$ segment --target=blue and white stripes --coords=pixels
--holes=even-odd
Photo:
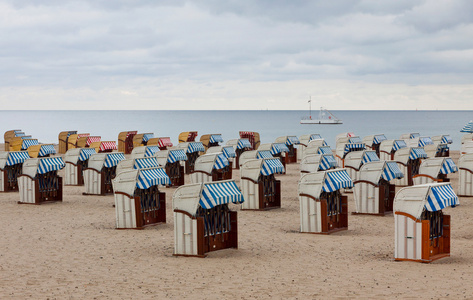
[[[404,175],[395,161],[387,161],[383,170],[381,177],[382,178],[388,182],[394,179],[400,179],[404,177]]]
[[[429,211],[438,211],[450,206],[454,207],[459,204],[459,200],[452,188],[450,184],[445,185],[433,186],[431,188],[425,204],[425,208]]]
[[[350,144],[359,144],[363,142],[360,137],[356,136],[357,137],[351,137],[348,142]]]
[[[375,135],[373,140],[373,144],[376,145],[381,143],[382,141],[387,140],[386,136],[383,134],[379,135]]]
[[[446,144],[452,144],[453,142],[452,138],[448,135],[443,135],[441,141],[441,143]]]
[[[353,182],[349,175],[345,169],[340,169],[342,170],[332,171],[327,171],[326,174],[324,181],[324,186],[323,184],[322,190],[326,192],[333,192],[342,188],[349,188],[353,187]]]
[[[38,174],[44,174],[53,171],[59,170],[63,168],[64,168],[65,164],[62,158],[60,157],[55,157],[51,158],[41,158],[39,162],[39,165],[37,171]]]
[[[402,148],[406,148],[407,146],[405,142],[406,141],[400,140],[395,140],[393,144],[393,146],[392,151],[396,151]]]
[[[222,136],[219,134],[212,134],[210,137],[210,143],[215,143],[224,142]]]
[[[108,155],[107,153],[107,158],[106,158],[104,163],[104,167],[109,168],[116,166],[119,162],[125,159],[125,158],[123,153],[109,153]]]
[[[266,150],[260,150],[262,151],[258,151],[256,157],[258,159],[269,159],[273,158],[273,156],[270,151]]]
[[[154,138],[154,134],[152,133],[147,133],[143,134],[143,136],[142,141],[146,142],[150,140],[152,138]]]
[[[243,196],[241,192],[234,181],[229,181],[225,182],[204,183],[204,185],[199,203],[201,207],[205,209],[209,209],[219,205],[226,204],[231,202],[236,204],[244,202]]]
[[[156,157],[147,157],[143,158],[136,158],[135,161],[134,165],[134,169],[138,169],[155,168],[159,167],[159,164]]]
[[[82,148],[79,155],[79,161],[84,161],[88,160],[91,155],[96,154],[96,152],[95,148]]]
[[[205,152],[205,149],[202,143],[203,142],[189,142],[187,149],[187,151],[186,151],[188,154],[198,152]]]
[[[147,146],[146,149],[145,153],[145,157],[151,157],[155,155],[158,151],[160,151],[159,147],[157,146]]]
[[[447,174],[454,173],[458,171],[458,167],[455,164],[451,158],[445,158],[441,167],[440,172],[442,174]]]
[[[272,174],[281,174],[285,172],[284,166],[282,165],[281,161],[277,158],[274,158],[270,159],[264,159],[261,168],[260,174],[265,175],[263,176],[268,176]]]
[[[365,150],[366,147],[364,143],[351,143],[353,144],[347,143],[349,144],[345,144],[344,154],[346,154],[350,152],[355,151]]]
[[[332,155],[333,153],[330,147],[328,146],[322,146],[324,147],[319,147],[317,153],[318,154],[327,154]]]
[[[30,157],[27,152],[23,152],[20,151],[16,152],[9,152],[9,153],[5,166],[12,166],[14,165],[23,163],[26,160],[30,158]]]
[[[311,134],[309,141],[309,142],[315,139],[322,139],[321,135],[319,134]]]
[[[168,163],[174,163],[178,161],[185,161],[187,160],[187,156],[183,149],[177,149],[175,150],[169,150],[169,152],[167,160]]]
[[[237,149],[253,148],[252,147],[252,146],[248,139],[240,139],[238,140]]]
[[[170,185],[171,183],[169,176],[168,176],[163,168],[152,168],[148,169],[140,169],[138,177],[136,183],[136,187],[140,189],[147,189],[152,186],[159,185]]]
[[[39,144],[37,139],[26,139],[22,140],[22,145],[21,149],[23,150],[27,150],[28,148],[29,147],[33,145],[37,145]]]
[[[273,143],[270,151],[272,155],[276,155],[283,152],[289,152],[289,151],[288,147],[284,144],[280,143]]]
[[[410,160],[414,160],[420,158],[427,158],[427,154],[423,148],[411,148],[411,149],[409,157]]]
[[[47,145],[41,145],[40,152],[39,150],[38,157],[44,157],[51,154],[55,154],[56,152],[54,145],[49,144]]]
[[[213,169],[219,170],[224,168],[228,166],[229,166],[229,162],[227,158],[222,154],[217,154],[214,162]]]
[[[287,146],[300,144],[300,143],[299,139],[295,136],[288,136],[285,143]]]
[[[222,152],[227,159],[230,158],[235,158],[236,156],[235,150],[234,150],[233,146],[226,146],[222,147]]]
[[[319,164],[319,170],[323,171],[338,167],[337,166],[337,163],[333,155],[325,154],[327,155],[322,155],[322,157]]]
[[[426,145],[432,145],[433,143],[432,139],[429,137],[420,137],[419,139],[418,146],[420,147],[424,147]]]
[[[375,151],[365,151],[362,160],[363,164],[374,161],[378,161],[380,160]]]
[[[469,122],[464,126],[460,132],[471,133],[473,133],[473,120],[469,120],[471,121]]]

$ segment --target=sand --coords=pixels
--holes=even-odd
[[[165,188],[167,205],[167,223],[142,230],[115,230],[114,196],[83,196],[84,187],[65,186],[64,201],[36,206],[17,204],[19,193],[0,193],[1,246],[0,255],[0,298],[69,299],[162,299],[201,298],[250,299],[285,298],[298,299],[357,298],[473,298],[473,262],[472,199],[460,198],[461,206],[443,210],[452,216],[451,245],[451,257],[428,264],[394,261],[394,220],[392,214],[384,217],[349,215],[349,230],[329,235],[299,234],[300,221],[297,183],[299,176],[299,164],[292,164],[287,167],[288,174],[277,176],[282,182],[282,208],[263,212],[245,211],[238,212],[239,248],[210,252],[206,258],[172,257],[174,247],[172,197],[175,188]],[[457,174],[449,175],[456,191],[458,181]],[[354,211],[354,199],[349,193],[349,212]],[[239,171],[235,170],[232,176],[239,185]],[[454,162],[458,161],[459,152],[452,152]],[[185,182],[191,182],[186,174]],[[239,211],[239,206],[231,207]]]

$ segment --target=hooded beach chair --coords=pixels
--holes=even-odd
[[[188,142],[195,142],[195,138],[197,137],[198,133],[197,131],[190,131],[188,132],[183,132],[179,134],[178,139],[179,143]]]
[[[205,148],[206,151],[209,147],[218,146],[219,146],[219,143],[223,143],[224,141],[221,135],[222,134],[208,134],[201,136],[200,140]]]
[[[240,138],[247,138],[252,146],[252,150],[258,150],[260,143],[260,136],[258,132],[244,131],[240,131],[239,134]]]
[[[449,157],[450,152],[449,151],[449,145],[453,143],[453,139],[448,135],[439,135],[437,136],[433,136],[432,139],[433,143],[437,146],[435,157]],[[423,148],[428,152],[426,147]]]
[[[362,151],[366,149],[366,146],[358,136],[353,136],[355,137],[346,137],[346,143],[344,138],[343,141],[339,141],[335,152],[335,157],[337,161],[337,163],[340,167],[344,167],[344,163],[345,157],[348,153],[355,151]]]
[[[270,150],[252,150],[250,151],[246,151],[242,153],[239,159],[239,163],[240,167],[240,169],[242,165],[249,160],[256,159],[270,159],[274,158]]]
[[[374,150],[378,156],[379,158],[380,154],[380,143],[388,139],[386,137],[384,134],[379,134],[375,135],[370,135],[363,138],[363,144],[364,142],[368,150]]]
[[[353,186],[353,182],[345,169],[337,169],[304,174],[301,177],[299,184],[300,216],[301,222],[301,232],[306,233],[313,233],[328,234],[348,229],[348,209],[347,196],[343,196],[340,191],[342,188],[349,188]]]
[[[297,163],[297,149],[298,148],[294,147],[300,143],[298,138],[296,137],[298,136],[284,136],[276,138],[275,143],[279,143],[284,144],[286,145],[289,151],[284,154],[284,157],[286,164],[293,163]]]
[[[60,157],[51,157],[47,158],[32,158],[24,161],[22,169],[22,173],[18,178],[18,182],[20,197],[19,203],[24,204],[41,204],[45,202],[56,201],[62,201],[63,197],[63,192],[62,177],[58,176],[58,170],[64,169],[64,160]]]
[[[427,155],[422,147],[405,147],[407,148],[402,148],[396,151],[394,156],[394,160],[398,164],[399,168],[404,175],[403,179],[396,179],[393,183],[397,186],[409,186],[413,185],[413,177],[419,173],[419,168],[422,162],[422,159],[427,159]]]
[[[242,210],[262,210],[281,207],[281,181],[275,178],[275,174],[280,174],[284,173],[284,167],[278,158],[273,158],[271,159],[254,159],[246,161],[241,167],[240,174],[241,178],[240,182],[241,188],[245,201],[242,205]]]
[[[10,130],[5,132],[4,135],[4,140],[5,144],[4,147],[5,151],[15,151],[10,149],[10,141],[15,137],[21,137],[26,135],[22,130],[18,129],[14,130]]]
[[[364,150],[360,151],[349,152],[345,157],[344,162],[348,173],[353,181],[357,180],[359,171],[362,165],[369,162],[376,161],[380,160],[375,151],[373,150]]]
[[[84,170],[88,168],[88,161],[91,155],[95,154],[96,152],[94,148],[74,148],[67,151],[64,158],[65,162],[65,170],[64,185],[71,185],[80,186],[84,185]]]
[[[181,166],[181,161],[187,161],[187,156],[183,149],[174,149],[172,150],[163,150],[156,153],[155,156],[158,160],[159,165],[164,167],[171,181],[171,186],[176,187],[174,186],[179,186],[184,185],[184,166]]]
[[[398,261],[416,261],[425,263],[429,263],[438,259],[450,256],[451,217],[445,214],[441,211],[448,206],[454,207],[459,204],[458,198],[449,183],[434,183],[432,184],[418,185],[404,188],[398,191],[395,198],[394,203],[395,235],[394,258]]]
[[[305,148],[303,152],[302,159],[306,156],[308,155],[321,154],[333,154],[333,153],[331,149],[325,141],[324,139],[312,139]]]
[[[67,152],[68,148],[68,141],[69,137],[73,134],[77,134],[77,131],[62,131],[64,132],[60,132],[58,138],[59,143],[58,144],[58,153],[63,154],[64,154]]]
[[[101,136],[93,136],[87,135],[89,136],[78,136],[77,143],[77,148],[88,148],[90,147],[92,143],[100,142],[101,140]]]
[[[0,152],[0,192],[5,192],[18,191],[18,178],[22,173],[22,168],[24,161],[30,158],[27,152],[21,151],[16,152]]]
[[[175,246],[173,255],[178,256],[188,256],[205,257],[208,252],[231,248],[238,248],[238,235],[237,212],[229,210],[228,203],[238,204],[243,203],[244,199],[242,194],[233,180],[216,182],[192,184],[179,187],[173,195],[174,224]]]
[[[414,185],[418,185],[423,184],[439,182],[448,182],[451,180],[447,176],[448,174],[457,172],[458,168],[455,164],[451,158],[438,157],[436,158],[430,158],[423,160],[419,168],[419,173],[413,176],[413,181]]]
[[[56,151],[53,144],[40,144],[36,145],[33,145],[29,146],[27,150],[30,157],[33,158],[44,157],[48,157],[52,154],[56,154]]]
[[[473,152],[471,153],[464,154],[460,156],[458,167],[459,169],[459,186],[458,195],[461,197],[473,197]]]
[[[116,167],[119,162],[125,159],[124,154],[120,152],[115,153],[101,153],[93,154],[89,157],[88,166],[83,172],[85,188],[86,192],[82,193],[85,195],[104,195],[113,193],[112,179],[116,177]]]
[[[407,141],[411,139],[415,139],[421,136],[420,135],[419,133],[405,133],[400,136],[400,139]]]
[[[304,156],[305,151],[309,144],[312,140],[323,140],[323,139],[320,134],[306,134],[299,137],[299,145],[297,153],[297,158],[298,160],[302,160],[302,159],[305,155]],[[314,154],[316,153],[311,153]]]
[[[286,160],[284,155],[289,152],[289,148],[283,143],[267,143],[265,144],[261,144],[259,148],[258,149],[259,153],[261,153],[261,151],[269,151],[272,156],[281,160],[282,165],[283,164],[284,168],[286,168]],[[285,169],[284,171],[283,175],[284,173],[285,175]],[[262,153],[266,153],[268,152],[264,152]]]
[[[123,131],[125,132],[120,132],[118,136],[118,150],[119,152],[123,152],[125,154],[131,154],[132,151],[134,147],[133,143],[133,139],[134,137],[137,133],[137,131]]]
[[[132,158],[123,160],[118,163],[116,167],[116,174],[118,174],[124,171],[131,169],[136,169],[155,168],[160,167],[157,158],[153,156],[154,157],[150,157]]]
[[[354,182],[354,188],[353,188],[355,203],[355,214],[385,215],[393,212],[393,203],[395,196],[395,185],[389,182],[395,179],[401,179],[404,175],[399,168],[396,162],[392,161],[373,161],[362,165],[359,171],[358,178]]]
[[[193,172],[196,159],[203,153],[205,152],[205,148],[201,142],[182,142],[175,146],[176,149],[182,149],[186,153],[187,159],[185,162],[185,174],[190,174]],[[210,149],[214,147],[209,148]]]
[[[12,137],[9,142],[9,151],[23,151],[27,150],[31,146],[39,145],[39,144],[38,140],[33,138],[30,136],[20,136],[16,137]]]
[[[406,148],[408,146],[407,145],[404,140],[385,140],[381,142],[379,149],[379,156],[380,160],[391,161],[389,160],[394,160],[394,155],[396,151],[402,148]]]
[[[344,132],[346,133],[341,133],[336,136],[335,141],[336,139],[336,143],[335,147],[336,147],[341,143],[348,143],[349,139],[352,137],[356,137],[356,135],[352,132]]]
[[[225,180],[229,180],[232,179],[232,168],[227,158],[221,153],[215,153],[205,154],[197,158],[193,172],[190,175],[191,183],[210,182]]]
[[[300,167],[300,173],[309,173],[328,170],[337,168],[337,163],[333,155],[329,154],[310,154],[312,155],[307,155],[301,160]]]
[[[239,158],[243,152],[252,150],[252,146],[248,139],[244,138],[242,139],[234,139],[227,141],[226,146],[232,146],[236,155],[235,159],[232,159],[232,167],[235,169],[239,169]]]
[[[165,193],[159,191],[159,185],[170,185],[170,180],[163,167],[152,167],[154,168],[130,169],[124,170],[116,175],[112,181],[115,201],[116,221],[116,229],[141,229],[147,226],[166,222],[166,214]]]
[[[161,150],[165,150],[169,149],[174,146],[173,145],[171,141],[170,137],[158,137],[160,138],[156,138],[156,144],[153,140],[153,142],[149,141],[148,145],[157,145],[160,149]]]

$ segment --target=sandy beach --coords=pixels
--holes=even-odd
[[[428,264],[394,261],[394,220],[392,214],[384,217],[349,215],[349,230],[329,235],[299,234],[300,223],[298,194],[299,164],[292,164],[287,166],[287,174],[277,176],[282,182],[282,208],[263,212],[243,211],[236,204],[230,207],[238,212],[239,248],[213,252],[204,258],[172,257],[174,245],[172,198],[175,188],[166,188],[167,223],[142,230],[115,230],[114,196],[83,196],[84,187],[64,186],[64,201],[36,206],[17,204],[19,193],[0,193],[1,242],[0,261],[0,295],[2,299],[137,299],[180,299],[184,298],[203,299],[275,299],[392,298],[456,299],[473,297],[473,262],[472,199],[460,198],[461,205],[455,208],[448,208],[443,211],[452,216],[451,241],[451,257]],[[457,190],[458,174],[450,174],[453,189]],[[353,194],[349,194],[349,213],[354,211]],[[233,170],[233,178],[239,185],[239,170]],[[451,157],[458,163],[459,151],[453,151]],[[191,182],[187,174],[184,182]]]

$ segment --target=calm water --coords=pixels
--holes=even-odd
[[[102,140],[117,140],[119,131],[137,130],[141,132],[153,132],[156,137],[169,136],[173,143],[177,143],[179,133],[185,131],[199,131],[199,136],[209,133],[221,133],[225,141],[229,139],[237,138],[240,130],[259,132],[263,143],[274,141],[277,137],[287,135],[299,135],[312,133],[320,133],[333,149],[335,145],[335,135],[344,132],[353,132],[362,138],[367,135],[380,133],[385,134],[388,139],[398,138],[402,133],[418,132],[423,136],[431,136],[443,134],[450,134],[454,141],[451,149],[459,150],[462,135],[459,131],[469,120],[473,119],[473,111],[332,111],[337,117],[342,119],[344,123],[340,125],[303,125],[299,123],[302,116],[308,115],[306,111],[0,111],[0,133],[14,129],[22,129],[26,134],[31,135],[43,143],[58,143],[58,132],[70,130],[102,136]]]

